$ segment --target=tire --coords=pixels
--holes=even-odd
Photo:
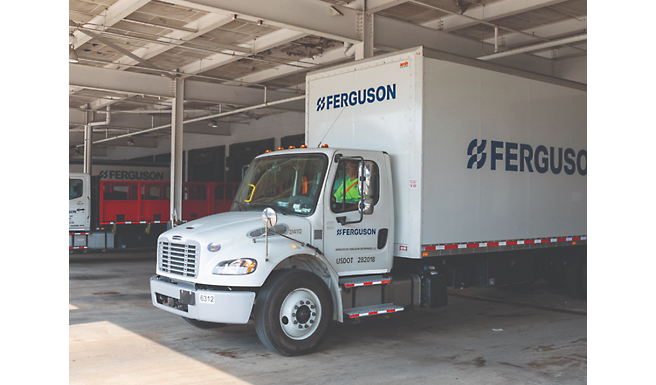
[[[571,256],[567,259],[567,263],[565,267],[565,285],[568,295],[574,298],[586,300],[587,296],[587,261],[585,257],[577,256]]]
[[[258,337],[267,348],[286,356],[295,356],[307,354],[316,350],[326,336],[333,316],[333,303],[330,291],[324,281],[316,275],[304,270],[283,270],[279,272],[274,272],[257,295],[255,309],[255,326]]]
[[[222,327],[226,326],[228,324],[222,323],[218,323],[202,321],[185,317],[182,317],[186,322],[198,328],[203,329],[210,329]]]

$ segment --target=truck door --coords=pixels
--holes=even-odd
[[[74,231],[86,231],[90,230],[90,177],[86,174],[69,174],[69,230]]]
[[[385,162],[382,154],[367,152],[367,156],[344,150],[340,162],[333,162],[325,192],[324,207],[325,234],[324,239],[324,252],[329,261],[341,276],[382,273],[388,272],[391,267],[390,227],[391,214],[390,209],[391,196],[385,192],[387,178],[381,178],[381,171],[385,172]],[[360,160],[355,157],[360,157],[368,163],[371,171],[371,194],[365,198],[372,198],[373,213],[361,216],[357,204],[360,197],[358,187],[358,174]]]

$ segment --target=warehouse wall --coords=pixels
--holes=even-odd
[[[554,67],[554,75],[561,78],[587,84],[587,56],[580,56],[567,59],[556,60]]]
[[[275,138],[275,147],[279,146],[281,137],[304,133],[304,112],[286,112],[265,117],[258,120],[250,120],[249,124],[230,124],[229,128],[232,135],[226,136],[185,133],[183,151],[239,143],[271,138]],[[107,157],[98,157],[102,159],[122,160],[170,152],[170,138],[157,139],[158,144],[156,148],[145,148],[123,147],[108,148]]]

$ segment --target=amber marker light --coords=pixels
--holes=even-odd
[[[307,145],[303,144],[299,147],[302,148],[307,148]]]
[[[329,147],[328,144],[325,144],[321,145],[321,148],[328,148]]]
[[[280,151],[285,149],[282,147],[278,147],[277,150]]]
[[[266,150],[265,153],[269,153],[273,151],[270,150]]]
[[[292,145],[293,146],[289,146],[288,149],[295,149],[296,147]]]

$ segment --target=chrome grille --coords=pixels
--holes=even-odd
[[[158,253],[159,267],[161,271],[188,277],[197,277],[197,246],[188,244],[167,242],[159,242],[158,249]]]

